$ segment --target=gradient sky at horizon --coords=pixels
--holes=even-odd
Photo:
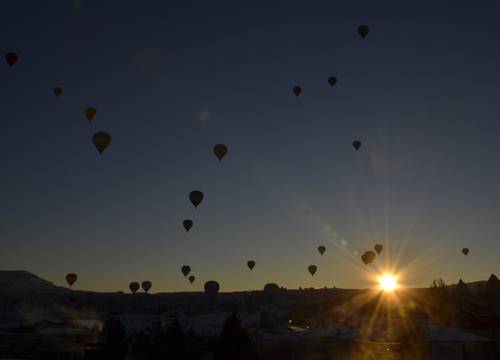
[[[485,280],[491,272],[500,275],[500,150],[499,145],[500,125],[500,6],[499,2],[431,1],[393,2],[353,1],[251,1],[57,1],[7,1],[0,5],[0,52],[17,51],[21,59],[12,69],[3,61],[0,67],[1,125],[0,270],[26,269],[61,286],[68,271],[80,274],[74,288],[104,291],[127,290],[130,281],[152,280],[152,292],[200,290],[205,280],[218,280],[222,291],[260,289],[269,281],[289,288],[334,286],[348,288],[370,286],[374,270],[392,266],[405,273],[401,282],[413,286],[428,286],[434,278],[442,277],[447,282]],[[373,269],[364,266],[358,256],[378,242],[386,247]],[[101,157],[90,142],[95,131],[109,131],[114,141]],[[207,198],[196,211],[188,200],[190,190],[202,190]],[[220,164],[211,152],[216,143],[226,143],[230,152]],[[179,269],[188,263],[198,280],[190,286]],[[82,113],[86,106],[96,106],[98,113],[90,125]],[[372,29],[366,40],[361,40],[355,29],[364,22]],[[187,235],[180,222],[189,217],[196,223]],[[294,97],[290,89],[298,83],[304,88],[299,98]],[[338,85],[331,89],[326,80],[331,74],[338,77]],[[351,141],[358,139],[364,142],[360,152],[353,151]],[[54,86],[62,86],[65,92],[58,99],[51,93]],[[319,266],[314,278],[306,271],[309,263]],[[250,258],[258,263],[251,273],[245,265]],[[316,251],[318,244],[328,247],[323,257]],[[471,248],[467,258],[460,253],[463,247]]]

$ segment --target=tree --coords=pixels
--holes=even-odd
[[[149,358],[150,356],[150,352],[151,346],[150,337],[144,331],[140,330],[140,331],[135,333],[134,335],[134,339],[132,347],[132,351],[135,357],[138,358]]]
[[[242,326],[237,310],[235,309],[232,313],[226,320],[223,326],[223,330],[217,341],[215,352],[215,360],[232,360],[236,359],[247,360],[252,360],[257,358],[254,346],[247,332]]]
[[[149,358],[156,360],[190,360],[199,359],[199,345],[196,337],[192,334],[187,335],[184,331],[177,317],[175,316],[165,327],[161,321],[156,322],[152,328],[150,343],[151,345]]]
[[[442,289],[442,290],[446,289],[446,285],[443,279],[441,278],[437,279],[435,279],[433,280],[430,288],[433,289]]]
[[[262,329],[269,329],[273,328],[273,324],[268,314],[265,310],[263,310],[260,315],[259,324],[259,328]]]
[[[122,360],[126,358],[128,351],[128,340],[126,331],[123,325],[119,319],[109,318],[111,319],[106,320],[103,327],[102,336],[102,342],[101,353],[103,358],[111,360]]]
[[[183,360],[198,359],[199,357],[197,353],[197,347],[195,343],[195,338],[192,336],[188,336],[184,331],[176,315],[168,325],[166,329],[166,344],[168,351],[168,359],[177,360]]]

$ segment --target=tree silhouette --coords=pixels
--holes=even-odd
[[[111,318],[106,320],[103,327],[102,338],[101,356],[106,359],[113,360],[122,360],[126,358],[128,351],[128,340],[126,331],[123,325],[119,319]]]
[[[193,333],[187,334],[184,331],[176,315],[166,326],[160,321],[154,323],[150,333],[150,337],[148,342],[146,342],[150,347],[146,351],[142,351],[143,356],[148,359],[157,360],[192,360],[199,359],[199,347],[198,340]],[[138,345],[138,350],[141,350],[139,344]]]
[[[188,337],[185,333],[176,315],[166,328],[165,336],[166,334],[166,346],[168,350],[169,359],[181,360],[196,359],[196,352],[194,347],[189,346],[188,341]]]
[[[134,338],[132,349],[133,354],[135,358],[146,359],[150,358],[150,354],[151,344],[150,334],[148,334],[142,330],[135,333]]]
[[[263,310],[260,315],[259,324],[259,328],[262,329],[269,329],[273,328],[273,324],[268,314],[265,310]]]
[[[217,341],[215,352],[215,360],[231,360],[235,359],[248,360],[252,360],[257,358],[253,344],[247,332],[242,326],[237,310],[235,309],[232,313],[226,320],[223,326],[223,330]]]

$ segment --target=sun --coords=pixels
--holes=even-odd
[[[392,292],[398,288],[397,278],[394,274],[385,273],[380,276],[379,281],[379,285],[381,290],[385,292]]]

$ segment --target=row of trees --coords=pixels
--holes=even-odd
[[[102,345],[99,352],[100,357],[111,360],[123,360],[131,353],[136,359],[149,360],[175,360],[179,359],[188,360],[200,359],[209,353],[213,354],[214,360],[227,360],[232,359],[253,360],[257,358],[254,345],[248,333],[242,326],[238,312],[234,310],[224,323],[221,334],[216,338],[203,338],[196,335],[191,331],[185,331],[176,316],[165,325],[160,321],[155,322],[152,327],[129,336],[120,320],[113,318],[105,322],[102,333]]]

